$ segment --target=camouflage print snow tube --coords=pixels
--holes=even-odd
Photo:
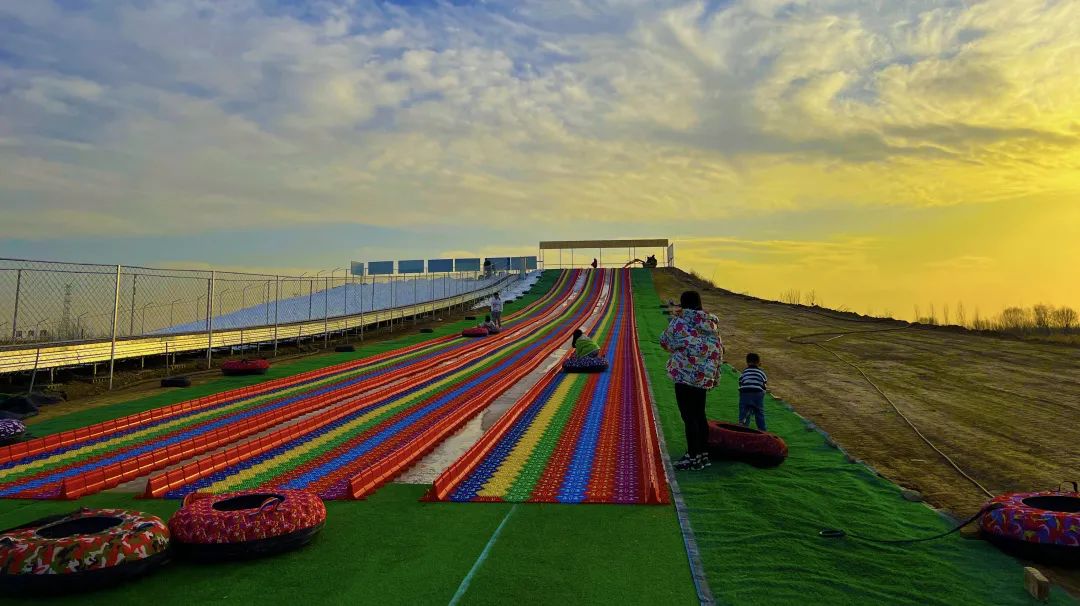
[[[113,584],[144,573],[165,562],[168,558],[169,530],[160,518],[131,510],[83,508],[73,513],[46,519],[0,533],[0,591],[17,593],[28,592],[64,593],[85,590]]]
[[[0,419],[0,445],[8,444],[17,441],[22,437],[26,430],[26,426],[21,421],[14,419]]]
[[[608,362],[605,358],[598,356],[585,356],[581,357],[572,355],[565,360],[562,365],[563,371],[567,373],[594,373],[603,372],[607,370],[609,366]]]

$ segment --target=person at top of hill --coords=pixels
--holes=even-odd
[[[490,315],[492,320],[497,327],[501,329],[501,317],[503,309],[503,302],[498,291],[492,297],[490,304]]]
[[[703,310],[699,293],[695,291],[687,291],[681,294],[680,303],[681,310],[674,313],[669,325],[660,337],[660,345],[671,354],[667,367],[668,374],[674,383],[676,400],[684,423],[688,452],[674,464],[676,468],[698,470],[710,466],[707,444],[708,436],[708,427],[706,415],[706,395],[719,381],[723,356],[723,345],[718,330],[718,317]]]
[[[658,263],[655,255],[649,255],[646,260],[643,264],[643,266],[649,268],[656,268]]]
[[[739,376],[739,423],[744,426],[749,426],[750,417],[754,415],[757,428],[762,431],[766,431],[766,426],[764,412],[764,397],[767,386],[767,377],[764,371],[760,369],[760,356],[755,353],[747,353],[746,358],[747,367]]]
[[[490,332],[498,332],[499,330],[498,326],[493,322],[490,315],[486,315],[483,324],[482,322],[479,326],[486,329]]]
[[[572,342],[575,352],[575,356],[580,357],[589,357],[587,356],[598,357],[600,354],[600,349],[594,340],[589,337],[584,335],[584,332],[580,329],[576,329],[573,334]]]
[[[591,263],[591,267],[595,270],[598,266],[598,261],[595,257]]]

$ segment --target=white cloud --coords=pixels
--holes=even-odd
[[[716,220],[752,205],[757,212],[880,204],[953,204],[1076,190],[1057,175],[1078,165],[1075,102],[1079,51],[1073,42],[1078,3],[992,0],[974,4],[953,0],[922,10],[907,3],[736,1],[728,3],[577,0],[573,2],[503,2],[466,6],[437,3],[424,8],[349,2],[314,2],[302,16],[253,0],[102,3],[76,12],[42,1],[0,3],[0,76],[0,236],[106,230],[133,233],[350,221],[379,225],[469,223],[480,212],[493,227],[531,224],[556,230],[567,215],[601,224],[632,219],[642,224]],[[36,230],[42,211],[80,217],[49,231]],[[973,163],[985,168],[974,186],[964,181]]]

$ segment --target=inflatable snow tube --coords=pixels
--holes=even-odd
[[[429,334],[433,333],[435,331],[431,328],[420,328],[419,331],[420,333]]]
[[[168,560],[170,540],[168,528],[159,517],[128,510],[83,508],[74,513],[46,518],[0,533],[0,589],[5,593],[60,593],[79,592],[115,584],[150,571]]]
[[[787,458],[788,448],[784,440],[775,434],[754,429],[736,424],[717,421],[709,421],[709,431],[708,444],[711,457],[718,459],[730,459],[743,461],[761,467],[774,467],[780,465]]]
[[[354,345],[339,345],[335,347],[335,352],[356,352],[356,349]]]
[[[168,377],[161,379],[160,383],[161,387],[187,387],[191,386],[191,380],[185,376],[176,376],[174,377]]]
[[[266,374],[270,366],[269,362],[264,359],[257,359],[253,360],[244,359],[240,360],[229,360],[223,363],[221,367],[222,374],[226,376],[233,376],[256,375]]]
[[[488,336],[489,332],[486,328],[480,327],[472,327],[464,329],[461,333],[461,336],[468,337],[481,337]]]
[[[1002,547],[1029,559],[1062,564],[1080,564],[1080,493],[1073,482],[1073,492],[1050,491],[1003,494],[989,501],[980,520],[980,531],[984,537]]]
[[[567,373],[599,373],[607,370],[609,366],[608,362],[605,358],[598,356],[586,356],[582,357],[572,356],[563,361],[562,370]]]
[[[247,559],[271,555],[299,548],[311,541],[324,525],[326,517],[326,509],[320,498],[313,493],[297,490],[267,490],[256,489],[222,494],[189,494],[182,506],[169,521],[174,547],[179,553],[197,560]]]
[[[21,421],[14,419],[0,419],[0,445],[6,445],[16,442],[23,437],[26,431],[26,427]]]

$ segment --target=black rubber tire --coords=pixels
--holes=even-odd
[[[419,331],[421,333],[429,334],[434,332],[435,331],[431,328],[420,328]]]
[[[146,574],[167,563],[172,557],[168,549],[148,558],[126,563],[100,570],[83,571],[79,573],[38,575],[36,574],[0,575],[0,591],[6,594],[55,595],[86,592],[116,585],[139,576]]]
[[[477,318],[477,316],[473,315],[472,315],[465,316],[465,320],[475,321]]]
[[[238,543],[208,544],[183,543],[174,541],[171,546],[180,556],[196,562],[211,563],[232,560],[245,560],[266,557],[301,548],[313,540],[322,529],[325,523],[321,523],[316,526],[303,529],[281,536]]]
[[[191,379],[185,376],[177,376],[173,377],[168,377],[161,379],[160,383],[161,387],[177,387],[182,388],[191,386]]]
[[[355,352],[357,348],[353,345],[339,345],[335,347],[335,352]]]

